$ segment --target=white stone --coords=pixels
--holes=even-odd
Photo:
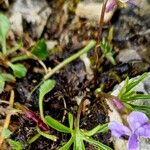
[[[18,12],[14,13],[13,13],[11,17],[9,19],[11,24],[11,28],[13,32],[19,36],[22,36],[23,32],[22,19],[22,14]]]
[[[32,30],[35,37],[36,36],[38,38],[40,37],[46,24],[47,20],[51,13],[51,10],[49,6],[46,1],[46,0],[16,0],[12,6],[10,10],[11,14],[18,13],[20,13],[25,20],[29,23],[31,23]],[[14,19],[14,24],[17,24],[17,20],[16,19],[16,23]],[[16,31],[17,33],[17,29],[16,27]]]
[[[132,49],[124,49],[126,50],[121,50],[117,56],[117,59],[118,61],[123,63],[127,63],[131,61],[137,61],[141,60],[141,58],[139,54],[138,54],[136,50]]]
[[[76,15],[82,18],[85,18],[91,21],[95,21],[95,22],[99,23],[100,18],[101,14],[102,7],[103,3],[94,2],[88,1],[90,2],[82,2],[78,3],[76,10]],[[104,22],[107,23],[111,18],[116,9],[116,8],[114,9],[113,10],[109,12],[105,12],[104,18]]]

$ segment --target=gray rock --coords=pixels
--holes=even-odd
[[[103,3],[101,2],[85,1],[81,2],[79,2],[76,9],[76,15],[79,17],[88,19],[89,21],[93,21],[99,23],[99,21],[101,13]],[[111,18],[113,14],[116,9],[117,8],[113,9],[113,10],[109,12],[105,12],[104,18],[104,22],[107,23]],[[112,0],[108,0],[110,1]]]
[[[23,34],[22,18],[22,17],[21,13],[17,12],[16,13],[12,13],[14,14],[8,19],[10,19],[11,27],[12,31],[19,36],[22,36]]]
[[[141,58],[150,64],[150,42],[148,42],[143,46],[139,46],[138,51],[137,51]],[[149,31],[149,33],[147,33],[147,36],[149,36],[148,38],[150,39],[150,29],[146,31]]]
[[[149,12],[150,8],[150,0],[136,0],[137,6],[139,6],[140,9],[141,7],[140,12],[141,15],[147,14],[150,14],[150,10]]]
[[[32,35],[38,38],[39,37],[40,37],[46,24],[47,20],[51,13],[51,10],[46,1],[47,0],[16,0],[12,6],[10,10],[11,14],[12,14],[11,18],[16,18],[12,15],[16,15],[16,13],[20,13],[23,19],[25,19],[27,23],[31,23],[32,25],[32,31],[33,31]],[[13,23],[16,24],[17,20],[13,19]],[[17,29],[16,27],[16,31],[17,33]],[[21,28],[20,26],[19,28]]]
[[[134,60],[138,61],[136,60],[141,60],[141,58],[139,54],[138,54],[136,50],[132,49],[124,49],[126,50],[121,50],[118,55],[117,58],[118,61],[123,63],[127,63],[131,61],[136,61]]]
[[[148,74],[148,77],[143,80],[140,84],[137,84],[139,85],[135,87],[135,91],[142,92],[146,94],[150,94],[150,71]],[[140,150],[149,150],[150,148],[150,140],[148,139],[140,138]],[[120,90],[124,84],[124,81],[119,84],[120,85],[115,86],[114,91],[113,90],[112,95],[117,96]],[[139,105],[145,105],[150,106],[150,100],[138,100],[134,102],[134,104]],[[120,116],[118,115],[117,117],[115,114],[115,119],[114,118],[110,118],[110,120],[122,122],[120,120]],[[137,77],[133,78],[131,79],[133,80],[139,78]],[[117,147],[120,147],[119,143],[117,143]],[[114,107],[114,110],[112,112],[114,113],[116,111]],[[114,117],[114,116],[110,115],[110,117]]]
[[[57,44],[58,46],[58,42],[57,41],[49,40],[47,41],[46,42],[47,48],[48,50],[52,50]]]

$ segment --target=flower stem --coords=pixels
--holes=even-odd
[[[84,99],[82,99],[79,105],[77,113],[76,123],[75,126],[76,124],[75,128],[77,132],[78,131],[80,127],[80,118],[83,105]]]
[[[7,129],[9,127],[11,116],[13,114],[9,113],[8,113],[4,122],[3,129]],[[14,101],[14,92],[15,91],[11,90],[9,102],[9,107],[13,107]],[[2,133],[0,136],[0,148],[5,138],[2,136]]]
[[[44,76],[44,80],[47,80],[49,78],[58,71],[64,67],[68,64],[73,61],[79,57],[83,54],[87,52],[92,48],[95,46],[96,42],[93,40],[91,40],[88,45],[84,48],[82,49],[78,52],[74,54],[68,58],[66,59],[51,70]]]
[[[68,58],[63,61],[51,70],[49,71],[48,72],[44,77],[42,81],[31,91],[28,97],[29,99],[31,96],[34,92],[42,83],[53,75],[58,71],[63,68],[68,64],[78,58],[83,54],[87,52],[91,49],[96,45],[96,41],[92,40],[91,40],[88,45],[84,48],[80,50],[80,51],[72,55]]]

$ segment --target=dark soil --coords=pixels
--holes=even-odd
[[[125,79],[127,75],[131,77],[138,75],[150,70],[150,65],[146,60],[122,64],[118,61],[116,66],[113,66],[108,60],[104,59],[99,68],[94,69],[94,79],[90,81],[87,78],[84,63],[79,59],[71,63],[54,75],[51,79],[55,79],[57,83],[54,89],[46,95],[44,102],[44,111],[45,115],[50,115],[59,121],[66,125],[68,125],[67,115],[70,111],[75,117],[77,112],[78,106],[75,99],[77,97],[82,97],[90,102],[87,106],[87,110],[81,114],[80,127],[87,130],[94,128],[96,125],[105,123],[109,121],[107,113],[108,109],[104,97],[95,96],[94,91],[102,84],[104,84],[103,92],[108,92],[112,91],[113,87]],[[63,16],[62,9],[63,1],[60,0],[56,1],[47,1],[52,8],[52,14],[47,23],[42,35],[46,39],[59,40],[60,36],[67,33],[70,40],[69,43],[64,42],[59,42],[60,46],[57,52],[50,56],[44,63],[49,67],[53,67],[66,58],[84,46],[83,42],[92,39],[97,40],[98,32],[98,25],[94,27],[89,24],[88,20],[83,19],[79,20],[78,24],[71,24],[71,23],[75,16],[74,11],[69,11],[68,16],[69,14],[68,20],[64,23],[60,24],[61,17]],[[141,18],[135,11],[131,12],[131,9],[117,11],[111,21],[104,28],[103,37],[107,35],[110,26],[114,24],[114,32],[113,45],[117,55],[119,49],[126,48],[133,46],[145,46],[149,42],[149,38],[145,35],[139,36],[138,33],[139,29],[142,30],[149,28],[149,19],[145,16]],[[22,142],[25,150],[56,150],[65,142],[70,138],[67,134],[63,134],[57,131],[51,130],[51,133],[58,136],[59,138],[58,142],[53,142],[43,137],[41,137],[30,145],[27,144],[28,140],[34,136],[37,133],[35,128],[36,124],[22,115],[13,116],[11,120],[11,126],[16,126],[11,138]],[[27,76],[22,79],[18,79],[15,83],[7,85],[11,89],[12,87],[15,91],[15,101],[20,103],[38,114],[39,114],[38,101],[38,89],[29,100],[28,96],[31,91],[42,79],[43,75],[39,73],[35,73],[33,70],[34,67],[39,67],[38,63],[30,60],[25,62],[29,68]],[[113,149],[113,145],[110,139],[111,135],[109,131],[108,133],[95,135],[94,138],[112,147]],[[1,97],[3,99],[9,99],[9,92],[5,92]],[[94,150],[95,148],[86,143],[86,150]],[[88,55],[92,58],[94,51],[93,49]],[[77,4],[74,1],[74,10]],[[1,66],[0,70],[5,70]],[[34,41],[36,38],[31,36]]]

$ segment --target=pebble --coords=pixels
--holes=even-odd
[[[133,61],[140,61],[141,59],[140,55],[138,54],[136,50],[132,49],[124,49],[126,50],[121,50],[117,56],[117,59],[119,62],[126,63]]]
[[[31,24],[31,31],[34,33],[31,33],[33,37],[39,38],[41,35],[47,22],[47,20],[49,17],[51,13],[51,9],[47,3],[46,0],[33,0],[35,1],[29,0],[15,0],[15,1],[10,9],[10,13],[12,14],[10,19],[13,24],[13,30],[18,33],[18,28],[21,30],[19,30],[19,34],[23,34],[21,32],[23,32],[22,28],[23,28],[22,26],[20,17],[26,21],[27,23]],[[19,19],[19,24],[18,22]]]
[[[100,18],[101,14],[101,12],[103,4],[102,2],[86,1],[82,1],[84,2],[79,2],[76,9],[76,15],[81,18],[85,18],[89,20],[90,21],[94,21],[98,23],[99,23]],[[104,21],[106,23],[110,20],[112,16],[116,9],[116,8],[114,9],[113,10],[109,12],[105,12]]]

